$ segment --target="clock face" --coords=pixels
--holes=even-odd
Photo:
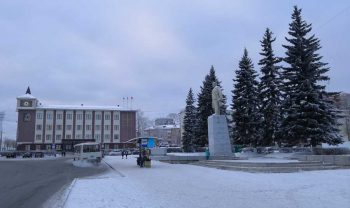
[[[23,120],[26,122],[27,122],[31,121],[31,117],[30,113],[25,113],[24,116]]]
[[[31,107],[32,103],[32,101],[25,101],[27,100],[21,102],[21,106],[26,107]]]

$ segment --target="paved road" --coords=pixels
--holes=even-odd
[[[34,208],[41,207],[43,203],[64,186],[71,183],[74,178],[90,176],[104,172],[107,168],[106,166],[95,168],[81,168],[73,166],[69,159],[65,158],[59,158],[51,160],[30,160],[20,161],[0,160],[0,208]]]

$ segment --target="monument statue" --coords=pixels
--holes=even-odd
[[[218,156],[222,157],[231,158],[233,155],[232,150],[232,146],[230,141],[227,120],[225,115],[220,115],[220,108],[222,105],[223,97],[221,88],[218,86],[217,82],[213,82],[212,99],[212,106],[214,110],[214,114],[208,117],[208,140],[210,157],[214,158]]]
[[[217,84],[216,82],[213,82],[213,87],[214,87],[212,91],[212,106],[214,110],[214,112],[216,115],[220,115],[220,108],[222,104],[223,97],[221,89]]]

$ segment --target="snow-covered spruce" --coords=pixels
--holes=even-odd
[[[254,70],[252,61],[248,56],[247,50],[245,48],[244,54],[239,64],[239,68],[236,72],[236,77],[234,80],[234,86],[232,100],[233,120],[235,124],[233,129],[233,133],[235,144],[239,144],[256,146],[260,144],[261,133],[259,128],[261,124],[261,116],[258,107],[259,107],[258,94],[258,83],[256,79],[257,75],[255,70]]]
[[[337,112],[333,106],[333,103],[328,99],[325,90],[325,86],[319,82],[329,80],[329,78],[325,73],[329,71],[326,63],[321,62],[322,56],[319,55],[318,51],[321,47],[320,42],[315,36],[309,34],[312,29],[311,24],[307,24],[301,17],[301,10],[295,6],[292,16],[292,21],[289,25],[289,33],[290,37],[286,38],[289,44],[282,46],[287,49],[284,61],[289,65],[283,68],[282,77],[285,81],[283,90],[285,97],[283,104],[283,114],[284,118],[281,127],[281,135],[286,143],[293,145],[303,143],[309,143],[314,146],[324,142],[331,144],[336,144],[341,143],[341,139],[338,133],[337,124]]]
[[[272,33],[268,27],[264,34],[263,40],[261,41],[262,51],[260,54],[263,58],[258,62],[261,67],[261,76],[259,85],[258,90],[259,90],[260,110],[261,114],[263,117],[261,128],[262,126],[262,139],[261,144],[265,146],[273,145],[273,141],[277,141],[278,139],[276,135],[280,125],[280,120],[281,97],[282,97],[281,93],[282,81],[280,77],[280,68],[282,67],[277,64],[281,62],[282,59],[275,57],[272,47],[272,43],[277,39],[272,37]]]
[[[185,113],[184,117],[183,124],[184,131],[182,137],[182,142],[183,148],[185,152],[189,152],[192,150],[192,146],[195,138],[194,133],[196,121],[196,109],[194,105],[194,97],[191,87],[190,89],[187,96],[186,102]]]

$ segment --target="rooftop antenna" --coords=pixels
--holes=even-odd
[[[133,96],[131,96],[131,104],[130,109],[132,109],[132,106]]]

